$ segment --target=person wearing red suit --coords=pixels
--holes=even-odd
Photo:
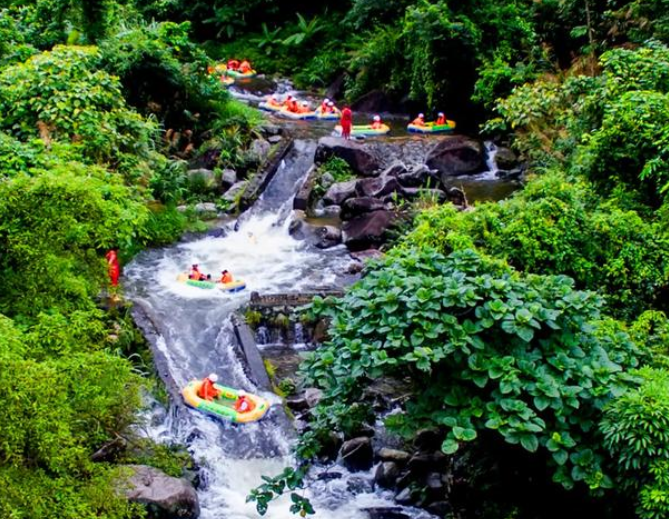
[[[345,139],[350,139],[351,130],[352,126],[352,112],[349,107],[345,107],[342,111],[340,122],[342,129],[342,137]]]

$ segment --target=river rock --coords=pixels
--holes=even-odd
[[[322,188],[327,190],[330,187],[335,183],[335,179],[332,174],[326,171],[321,175],[320,180],[320,184]]]
[[[446,501],[436,501],[424,507],[427,511],[439,517],[446,517],[453,512],[452,507],[450,503]]]
[[[433,451],[441,448],[442,436],[436,429],[421,429],[417,431],[413,442],[415,447],[420,450],[427,451]]]
[[[376,176],[380,167],[379,163],[374,155],[370,152],[365,144],[333,137],[324,137],[319,140],[315,155],[315,162],[318,164],[326,162],[329,158],[335,156],[347,162],[354,171],[364,176]]]
[[[343,443],[340,453],[342,464],[351,471],[363,471],[368,470],[372,467],[373,461],[373,453],[372,442],[369,437],[359,437],[347,441]]]
[[[190,183],[192,185],[202,186],[208,189],[215,187],[216,183],[216,176],[213,170],[203,168],[193,169],[187,171],[187,175]]]
[[[239,200],[246,189],[249,181],[239,181],[234,184],[222,197],[223,200],[230,203],[235,202]]]
[[[356,196],[356,187],[357,181],[354,180],[332,184],[323,197],[323,201],[325,205],[341,205],[346,199]]]
[[[274,135],[267,137],[267,141],[271,144],[277,144],[283,140],[283,137],[279,135]]]
[[[405,451],[394,449],[384,447],[379,450],[377,454],[378,459],[383,461],[394,462],[398,464],[404,464],[410,459],[411,455]]]
[[[515,169],[518,165],[518,158],[514,152],[510,149],[505,147],[498,147],[496,153],[494,157],[494,161],[498,169],[503,170],[511,170]]]
[[[293,396],[288,396],[285,400],[286,405],[292,410],[296,412],[300,412],[308,410],[309,406],[304,396],[295,395]]]
[[[408,173],[408,169],[406,165],[400,160],[395,160],[382,172],[380,176],[385,177],[398,177],[403,174]]]
[[[283,128],[277,125],[271,123],[265,122],[259,128],[260,132],[266,137],[275,136],[280,136],[283,132]]]
[[[317,388],[307,388],[304,392],[304,396],[309,407],[314,408],[320,401],[323,397],[323,391]]]
[[[518,168],[511,170],[500,170],[496,171],[495,176],[502,179],[508,180],[512,180],[519,179],[523,173],[523,169]]]
[[[429,152],[425,163],[429,168],[438,170],[441,176],[443,182],[445,178],[453,176],[479,173],[485,171],[486,167],[484,153],[484,148],[481,142],[464,136],[447,136],[438,142]]]
[[[363,509],[368,515],[369,519],[411,519],[411,516],[398,507],[372,507]]]
[[[403,188],[401,192],[404,198],[411,200],[422,198],[437,202],[438,203],[442,203],[447,200],[447,196],[445,192],[439,189],[417,188]]]
[[[385,232],[392,225],[396,218],[396,216],[393,212],[385,210],[380,210],[364,214],[356,217],[346,222],[343,227],[343,241],[350,250],[357,251],[368,249],[383,243]]]
[[[427,496],[430,500],[434,500],[443,499],[446,490],[445,485],[442,480],[441,474],[437,472],[433,472],[428,474],[425,483],[425,487],[427,491]]]
[[[413,170],[402,173],[397,176],[399,183],[404,187],[419,187],[431,185],[433,187],[439,185],[438,171],[432,170],[425,165],[421,165],[412,169]]]
[[[263,139],[254,139],[251,143],[247,152],[247,157],[251,162],[261,163],[265,161],[269,154],[271,148],[271,144],[267,141]]]
[[[229,169],[224,169],[221,174],[221,178],[220,182],[222,187],[227,190],[234,185],[237,181],[237,174],[235,170]]]
[[[140,465],[129,465],[130,474],[123,481],[123,493],[129,501],[146,505],[149,517],[157,519],[196,519],[200,512],[198,498],[194,486],[184,479],[171,477],[156,468]]]
[[[316,243],[316,247],[322,249],[326,249],[332,247],[341,243],[342,239],[342,232],[339,228],[332,226],[326,226],[319,228],[318,232],[320,236],[320,240]]]
[[[356,260],[361,262],[372,259],[380,259],[383,257],[383,253],[376,249],[369,249],[365,250],[362,250],[349,253],[351,257]]]
[[[387,488],[389,489],[394,488],[398,475],[399,477],[400,471],[399,467],[396,462],[386,461],[379,464],[375,473],[374,482],[382,488]]]
[[[385,205],[383,201],[370,197],[357,197],[355,198],[350,198],[343,203],[341,209],[341,216],[342,220],[349,220],[354,217],[362,214],[384,209]]]
[[[383,177],[363,179],[357,182],[356,191],[360,197],[366,197],[381,198],[392,193],[401,191],[402,187],[396,178],[391,176],[383,176]]]
[[[205,202],[203,203],[199,203],[194,206],[194,211],[201,217],[206,215],[215,216],[217,213],[217,209],[216,204],[209,202]]]
[[[399,504],[408,505],[412,504],[414,500],[413,497],[413,491],[408,487],[403,489],[395,495],[395,501]]]

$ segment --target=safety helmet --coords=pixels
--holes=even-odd
[[[307,107],[309,105],[307,101],[303,101],[301,104],[303,105],[301,106]]]
[[[272,94],[271,98],[274,100],[278,100],[278,95],[276,94]]]
[[[373,118],[374,121],[377,122],[381,121],[381,119],[379,115],[375,115]]]
[[[419,113],[418,116],[420,118],[424,118],[424,114],[423,113]]]
[[[246,396],[247,393],[243,390],[239,390],[238,392],[238,396]]]
[[[331,101],[327,98],[325,98],[323,102],[326,104],[330,102]]]
[[[328,104],[328,106],[334,107],[334,103],[333,101],[329,101]]]
[[[444,117],[444,113],[443,112],[439,112],[438,115],[440,117]]]
[[[223,274],[227,273],[229,271],[227,270],[223,270],[222,273]]]
[[[218,375],[214,373],[210,373],[208,377],[210,381],[215,383],[216,382],[218,381]]]

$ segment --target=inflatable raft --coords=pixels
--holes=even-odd
[[[256,421],[260,419],[266,414],[270,407],[269,401],[257,395],[246,393],[246,397],[255,405],[252,410],[245,412],[239,412],[234,409],[234,405],[239,395],[239,391],[231,388],[214,384],[214,387],[221,392],[220,396],[211,402],[203,399],[198,396],[198,392],[203,382],[200,380],[193,380],[181,391],[186,404],[206,414],[219,418],[229,420],[235,423],[246,423]]]
[[[390,127],[384,124],[383,124],[381,128],[377,129],[372,128],[371,125],[352,125],[351,136],[378,136],[385,135],[390,132]],[[340,136],[342,132],[342,129],[340,125],[335,126],[335,132]]]
[[[254,70],[244,73],[234,70],[228,70],[227,73],[230,77],[242,79],[255,77],[258,73]]]
[[[341,113],[338,109],[333,112],[321,112],[319,109],[317,112],[316,110],[316,115],[317,119],[322,120],[339,120],[341,117]]]
[[[284,108],[276,112],[283,117],[295,120],[301,120],[316,119],[316,112],[312,111],[299,113],[292,112]]]
[[[258,104],[259,108],[267,111],[276,112],[283,110],[283,105],[276,106],[271,104],[267,102],[262,102]]]
[[[216,289],[229,292],[235,292],[240,291],[246,288],[246,283],[242,280],[237,280],[230,283],[225,283],[225,284],[212,281],[198,281],[187,278],[189,274],[183,273],[178,276],[177,281],[195,287],[205,289]]]
[[[434,133],[449,132],[453,131],[456,126],[455,121],[448,120],[446,125],[437,125],[433,122],[429,122],[424,125],[426,126],[421,126],[410,124],[407,126],[408,132],[419,133]]]

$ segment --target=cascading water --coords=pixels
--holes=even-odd
[[[225,385],[258,392],[245,374],[233,347],[230,314],[247,301],[249,292],[297,292],[338,284],[337,272],[343,272],[348,260],[343,247],[322,251],[292,238],[287,231],[292,211],[292,197],[313,162],[315,143],[297,140],[294,149],[285,160],[259,201],[219,238],[206,238],[140,254],[126,269],[126,288],[129,297],[147,311],[160,334],[156,346],[165,357],[170,377],[179,388],[191,380],[215,371]],[[205,483],[199,492],[203,519],[238,519],[258,517],[253,503],[245,503],[250,489],[262,483],[260,475],[274,475],[291,463],[290,448],[294,435],[281,409],[279,398],[272,394],[262,394],[274,404],[274,409],[260,422],[239,426],[215,420],[193,410],[172,411],[148,433],[159,440],[165,437],[187,443],[196,460],[202,462]],[[308,493],[317,509],[317,517],[325,519],[363,519],[368,515],[360,510],[366,507],[392,505],[388,497],[372,491],[369,474],[351,476],[338,466],[341,478],[319,477],[317,469],[311,476],[313,480]],[[201,289],[177,283],[176,276],[198,262],[202,271],[217,275],[224,267],[247,282],[247,290],[233,294]],[[292,517],[286,495],[284,500],[272,505],[267,517],[273,519]],[[365,482],[357,485],[350,483],[358,480]]]

